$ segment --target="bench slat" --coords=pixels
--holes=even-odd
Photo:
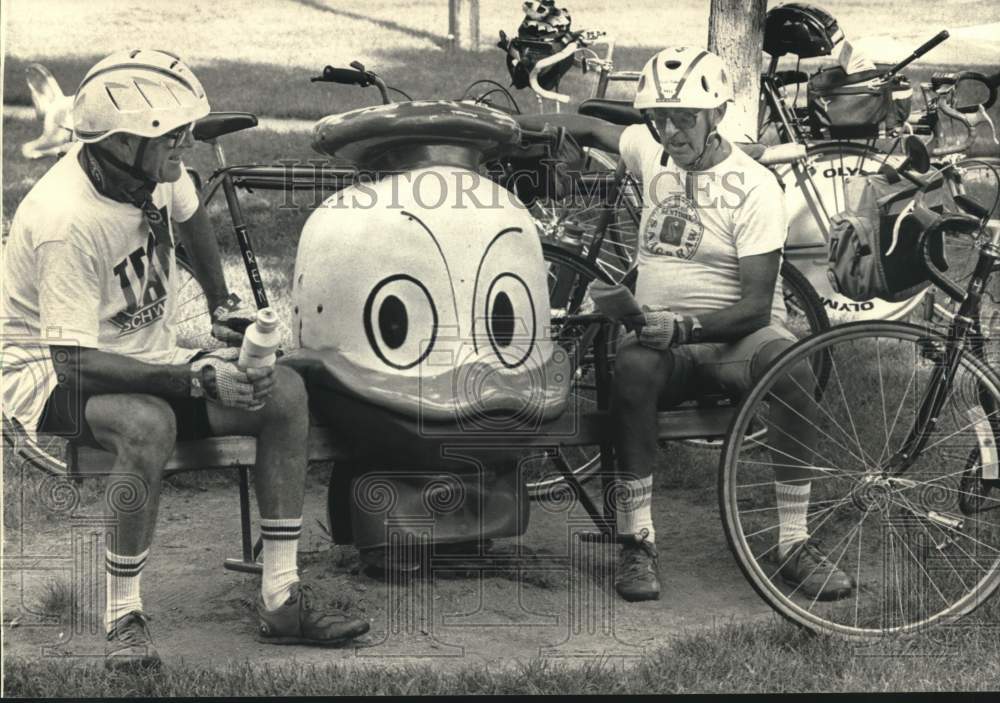
[[[252,466],[256,456],[256,439],[248,436],[225,436],[206,439],[179,442],[166,466],[166,473]],[[525,447],[558,445],[575,446],[598,444],[604,434],[612,431],[608,413],[591,412],[578,415],[568,413],[545,428],[545,432],[523,435],[488,435],[491,440],[517,443]],[[724,436],[735,410],[731,407],[687,407],[658,413],[658,437],[670,440]],[[91,447],[78,447],[68,458],[72,464],[69,473],[82,476],[108,474],[114,461],[111,453]],[[313,425],[309,437],[309,461],[335,461],[346,457],[337,446],[334,433],[327,427]],[[477,438],[471,432],[456,436],[456,440],[468,440]]]

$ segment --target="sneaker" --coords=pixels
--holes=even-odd
[[[785,583],[796,588],[796,592],[815,600],[836,600],[849,596],[854,588],[854,581],[849,575],[834,565],[820,549],[818,541],[810,539],[798,543],[792,547],[784,559],[779,556],[779,560],[782,564],[779,573]]]
[[[341,645],[369,630],[370,624],[366,621],[351,617],[345,612],[331,609],[325,612],[314,610],[309,604],[310,588],[297,583],[292,586],[290,595],[284,604],[273,610],[266,610],[262,596],[258,595],[257,607],[259,622],[256,638],[259,642],[273,644],[301,644],[332,647]]]
[[[133,611],[117,619],[108,634],[105,649],[105,667],[110,670],[139,669],[158,669],[162,662],[153,644],[148,625],[148,617],[139,611]]]
[[[659,600],[660,586],[658,579],[658,554],[654,544],[642,537],[626,543],[622,548],[615,587],[618,594],[627,601]]]

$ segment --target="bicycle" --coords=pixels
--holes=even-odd
[[[719,501],[727,539],[741,569],[763,600],[788,620],[811,629],[859,640],[918,633],[931,626],[951,623],[972,612],[1000,587],[1000,482],[997,447],[1000,424],[1000,376],[988,355],[980,315],[982,294],[1000,259],[1000,229],[988,229],[989,210],[962,191],[959,168],[947,164],[930,176],[921,176],[917,164],[930,162],[917,137],[906,145],[908,157],[897,173],[925,189],[940,177],[952,183],[959,215],[918,211],[921,233],[912,243],[930,281],[958,306],[946,332],[904,322],[866,320],[840,326],[798,342],[775,361],[741,403],[727,437],[719,466]],[[854,594],[846,600],[822,602],[804,597],[779,579],[780,561],[775,550],[776,508],[770,473],[774,461],[813,470],[809,522],[812,537],[825,541],[830,560],[855,580]],[[810,400],[801,414],[812,423],[813,436],[795,439],[801,450],[775,457],[767,440],[783,430],[767,419],[779,383],[794,383]],[[930,253],[931,242],[947,233],[974,238],[978,254],[975,270],[964,286],[956,283],[937,267]],[[829,359],[831,372],[825,386],[815,391],[792,374],[819,354]],[[762,425],[768,430],[762,438],[745,435],[748,429]]]
[[[805,144],[807,150],[800,160],[774,169],[786,192],[786,207],[789,214],[789,237],[785,253],[816,290],[834,324],[857,319],[900,319],[914,312],[922,302],[922,296],[895,303],[877,300],[858,303],[838,294],[829,285],[825,274],[830,218],[844,208],[846,178],[874,173],[882,163],[894,161],[876,147],[874,138],[859,142],[844,138],[817,142],[807,127],[809,110],[793,108],[784,86],[805,82],[809,76],[798,70],[777,70],[779,57],[794,52],[802,59],[829,55],[834,44],[826,31],[807,34],[782,32],[781,13],[798,15],[810,8],[793,5],[770,9],[765,30],[765,49],[772,55],[771,64],[761,77],[761,101],[758,139],[768,142],[767,133],[775,131],[779,143]],[[642,123],[641,116],[625,101],[603,99],[610,84],[616,81],[636,81],[639,74],[633,71],[614,71],[613,56],[614,40],[608,40],[608,50],[602,58],[589,46],[605,36],[600,32],[579,32],[574,42],[539,62],[531,72],[529,84],[543,106],[543,100],[553,101],[557,109],[570,101],[570,96],[539,86],[538,73],[583,51],[592,54],[575,60],[586,70],[596,70],[599,75],[593,98],[581,102],[578,112],[623,125]],[[624,212],[612,227],[611,255],[599,254],[602,266],[613,277],[622,278],[635,254],[635,243],[641,204],[634,182],[622,204]],[[589,247],[592,205],[575,210],[549,203],[540,219],[551,241],[566,241],[564,223],[569,221],[584,228],[583,245]],[[943,31],[883,74],[889,80],[904,67],[948,37]],[[995,85],[986,97],[963,108],[966,114],[989,107],[995,95]],[[935,104],[935,114],[953,115],[946,97]],[[942,123],[926,114],[921,118],[928,130]],[[606,171],[613,169],[612,163],[594,164]],[[937,88],[947,85],[947,78],[939,78]]]

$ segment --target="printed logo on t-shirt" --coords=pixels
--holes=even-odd
[[[674,194],[652,210],[644,234],[644,244],[646,251],[653,255],[674,257],[686,259],[692,258],[697,251],[705,228],[696,209],[684,195]]]
[[[119,336],[124,336],[150,326],[162,319],[166,310],[167,284],[170,274],[173,244],[164,207],[158,213],[153,211],[146,214],[146,221],[150,226],[145,246],[137,248],[113,267],[113,272],[117,275],[126,306],[109,320],[119,331]]]

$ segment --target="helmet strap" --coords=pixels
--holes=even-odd
[[[95,181],[93,172],[95,164],[89,164],[89,168],[84,167],[99,192],[114,200],[140,206],[145,201],[156,186],[156,182],[148,176],[139,168],[149,139],[141,138],[140,146],[132,165],[120,159],[99,143],[85,144],[81,153],[86,155],[91,160],[96,162],[97,172],[102,176]],[[138,185],[128,184],[125,175],[139,181]]]
[[[706,136],[704,144],[700,153],[690,164],[691,168],[687,170],[703,170],[703,163],[706,157],[714,153],[717,149],[721,147],[722,141],[722,137],[718,133],[717,128],[713,127]],[[709,144],[713,145],[710,152],[709,149]]]

